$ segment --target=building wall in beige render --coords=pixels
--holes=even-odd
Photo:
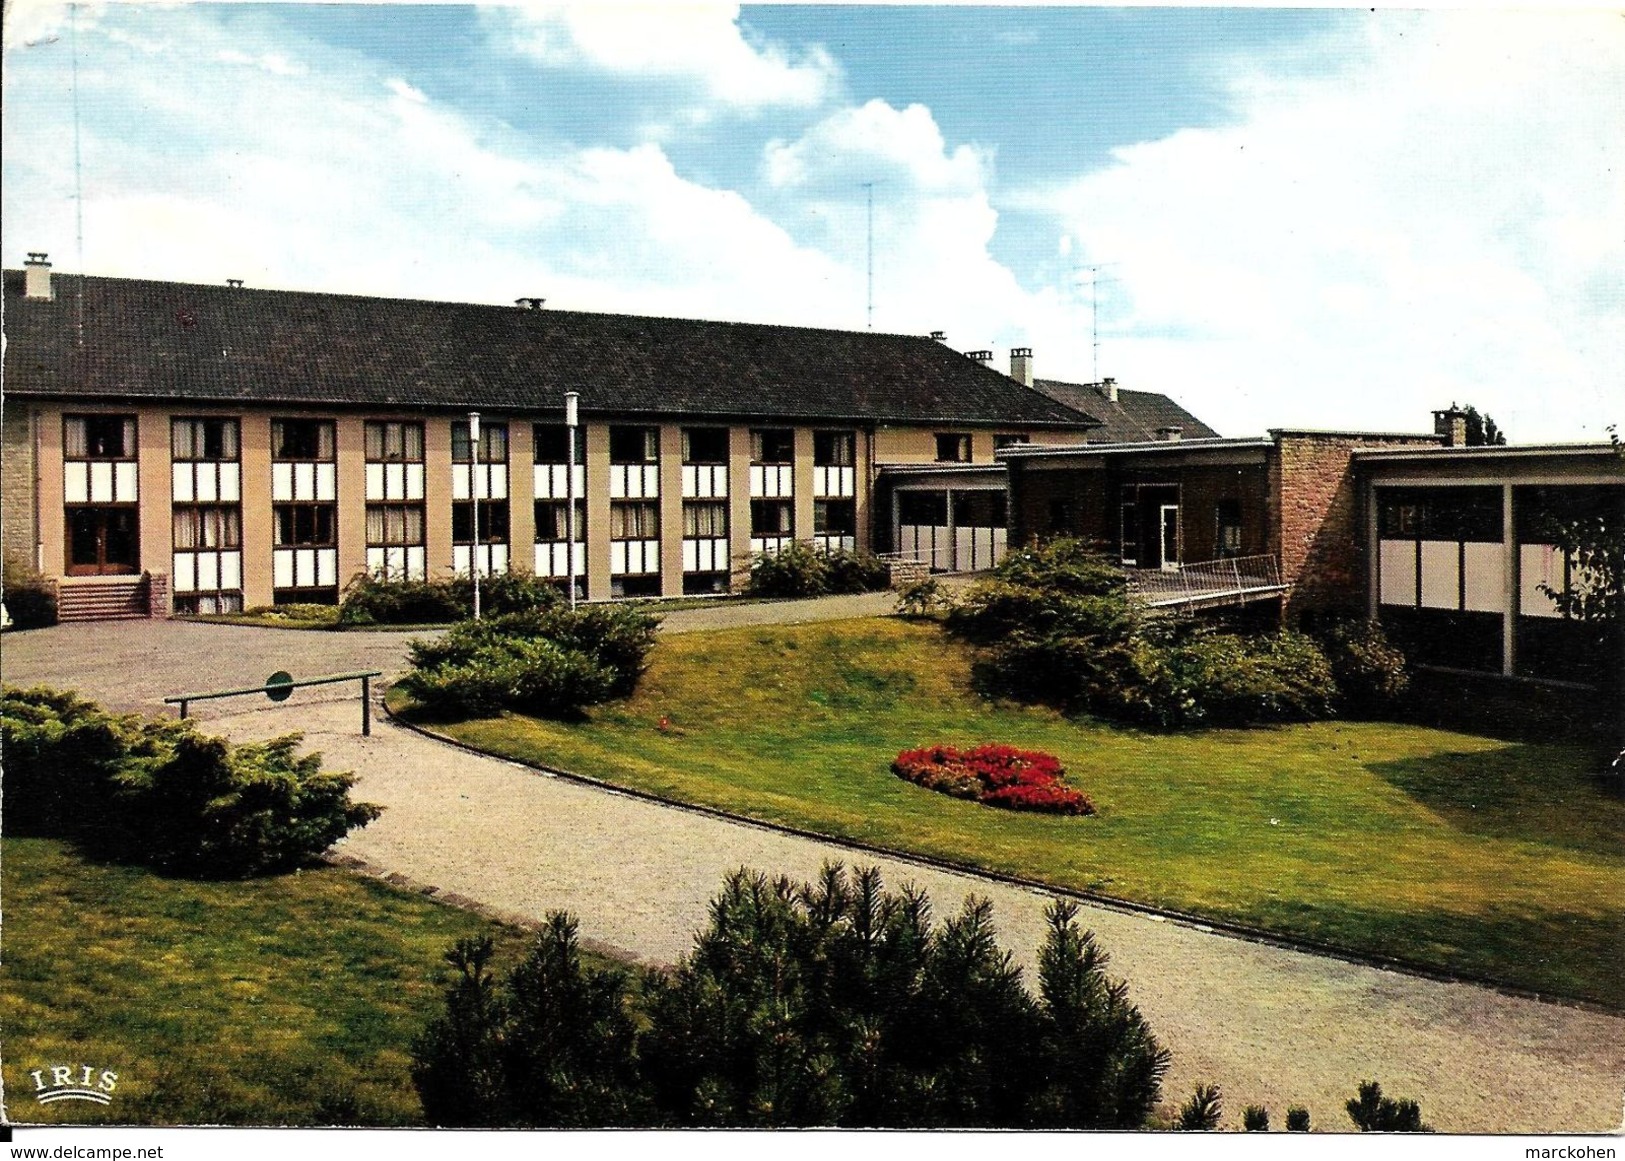
[[[394,410],[337,413],[296,407],[263,407],[87,405],[53,403],[7,408],[4,427],[5,551],[33,563],[36,557],[48,577],[65,573],[62,414],[135,414],[138,423],[141,570],[167,577],[172,561],[170,424],[175,417],[219,416],[239,420],[243,591],[244,607],[271,604],[273,520],[270,435],[272,418],[320,418],[335,422],[339,586],[366,569],[365,423],[370,420],[406,420],[424,425],[425,541],[428,576],[436,579],[453,573],[451,425],[461,417]],[[844,430],[855,434],[858,547],[870,548],[873,485],[877,464],[934,462],[936,432],[973,429],[887,426],[876,429],[857,423],[795,426],[794,532],[802,541],[813,538],[815,433]],[[586,579],[588,599],[609,598],[609,423],[595,419],[586,423]],[[529,571],[534,563],[533,422],[555,420],[553,416],[484,414],[486,423],[506,422],[509,432],[510,561],[513,569]],[[662,593],[682,593],[681,428],[697,424],[691,416],[660,423]],[[737,582],[748,559],[750,532],[750,428],[781,423],[738,423],[729,428],[729,539]],[[972,430],[975,461],[992,462],[993,429]],[[1081,438],[1081,433],[1031,432],[1034,441]]]

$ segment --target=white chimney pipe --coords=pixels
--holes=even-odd
[[[50,272],[51,267],[44,252],[30,252],[25,263],[25,299],[35,299],[50,300],[54,297]]]
[[[1010,377],[1028,388],[1032,388],[1034,384],[1034,374],[1032,348],[1028,347],[1017,347],[1011,349],[1011,364]]]
[[[1109,401],[1114,403],[1118,402],[1118,388],[1115,378],[1111,377],[1105,377],[1101,383],[1100,388],[1105,398]]]

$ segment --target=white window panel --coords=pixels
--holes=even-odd
[[[464,463],[455,463],[453,467],[452,477],[453,489],[453,499],[457,501],[465,501],[471,498],[471,482],[472,465]]]
[[[1379,600],[1381,604],[1413,607],[1417,604],[1416,553],[1415,541],[1408,540],[1381,540],[1379,547]]]
[[[81,460],[64,463],[64,496],[67,503],[81,504],[89,501],[89,464]]]
[[[791,465],[751,465],[750,470],[751,498],[785,498],[793,495],[793,469]]]
[[[216,503],[219,497],[218,466],[213,463],[198,463],[196,467],[196,498],[199,503]]]
[[[386,499],[394,501],[406,500],[406,464],[391,463],[384,466],[384,487]]]
[[[365,497],[367,501],[381,501],[386,499],[384,463],[367,463],[365,469]]]
[[[337,584],[337,566],[336,549],[329,548],[315,550],[317,563],[317,584],[323,586],[332,586]]]
[[[404,464],[404,477],[405,499],[409,501],[421,501],[424,497],[424,465],[417,463]]]
[[[855,551],[855,538],[851,536],[835,535],[816,535],[814,539],[815,547],[827,551]]]
[[[315,500],[330,502],[336,499],[336,465],[332,463],[317,463],[315,467]]]
[[[1543,583],[1560,592],[1565,588],[1564,554],[1554,546],[1525,543],[1520,545],[1519,594],[1519,612],[1524,615],[1542,617],[1559,617],[1561,614],[1553,598],[1540,589]]]
[[[380,547],[368,547],[367,552],[367,570],[370,575],[375,577],[382,573],[388,573],[387,549]]]
[[[624,575],[627,571],[627,541],[612,541],[610,547],[610,570],[612,575]]]
[[[117,502],[129,503],[138,502],[138,465],[134,462],[125,461],[114,464],[114,495]]]
[[[490,479],[491,499],[507,499],[509,494],[509,479],[508,466],[504,464],[490,465],[491,481]]]
[[[219,465],[220,480],[219,485],[219,497],[222,502],[233,503],[239,502],[241,493],[240,484],[240,465],[235,462],[224,462]]]
[[[189,463],[172,463],[172,501],[184,503],[193,501],[195,494],[193,465]]]
[[[295,549],[294,554],[294,583],[296,587],[313,587],[316,583],[316,566],[315,549]]]
[[[173,578],[174,588],[177,593],[188,593],[195,590],[195,564],[194,553],[175,553],[173,557]]]
[[[453,545],[453,563],[454,571],[460,575],[467,575],[470,571],[470,545]]]
[[[113,476],[113,464],[106,462],[92,462],[90,466],[90,487],[89,498],[91,503],[105,503],[114,501]]]
[[[1460,609],[1460,576],[1459,541],[1421,541],[1421,560],[1420,605],[1425,608]]]
[[[205,590],[216,590],[220,588],[219,577],[219,554],[215,552],[203,552],[197,554],[197,588]]]
[[[993,530],[993,548],[994,554],[992,563],[996,565],[1002,561],[1007,553],[1008,531],[1006,527],[998,527]]]
[[[843,498],[855,496],[855,468],[838,467],[818,467],[814,469],[814,496],[821,498]]]
[[[778,537],[753,537],[750,541],[750,552],[754,555],[766,553],[775,553],[793,542],[793,537],[785,536]]]
[[[241,569],[241,552],[234,551],[220,553],[220,589],[233,590],[242,588]]]
[[[1503,545],[1499,543],[1468,542],[1463,545],[1463,562],[1464,608],[1471,611],[1504,612],[1507,607],[1503,574]]]
[[[293,588],[295,574],[294,561],[295,551],[291,549],[275,549],[273,553],[273,588]]]
[[[682,465],[682,477],[683,497],[691,499],[716,499],[727,498],[727,465]]]
[[[535,464],[534,469],[534,495],[536,499],[569,499],[569,466],[561,464]],[[575,468],[575,498],[580,499],[585,498],[586,484],[584,465],[577,464]]]
[[[293,465],[293,483],[294,499],[298,501],[312,501],[316,499],[316,464],[312,462],[298,462]]]
[[[699,560],[699,549],[701,541],[685,538],[681,546],[683,572],[688,573],[700,571]]]
[[[406,550],[406,568],[409,579],[422,580],[427,579],[426,558],[426,548],[422,546],[408,546]]]
[[[293,481],[293,464],[284,462],[272,463],[272,496],[273,502],[290,502],[295,499]]]

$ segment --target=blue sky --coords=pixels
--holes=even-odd
[[[874,328],[919,333],[942,328],[959,349],[1034,346],[1039,375],[1167,391],[1229,435],[1276,425],[1418,429],[1434,407],[1471,400],[1521,439],[1594,438],[1625,412],[1625,20],[1606,12],[765,6],[81,5],[75,29],[60,4],[16,0],[5,35],[3,259],[14,268],[29,250],[49,250],[58,270],[79,270],[74,190],[83,190],[83,268],[91,273],[491,302],[542,294],[552,307],[863,328],[868,319],[866,183],[874,183]],[[77,49],[81,171],[75,179],[72,64]]]

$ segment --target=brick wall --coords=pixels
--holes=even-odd
[[[1293,586],[1282,611],[1287,624],[1296,624],[1305,613],[1317,610],[1363,610],[1366,581],[1364,517],[1351,467],[1352,451],[1362,447],[1437,445],[1436,438],[1393,436],[1275,432],[1276,444],[1268,464],[1269,524],[1275,539],[1270,549],[1279,553],[1283,580]]]
[[[0,437],[0,495],[3,499],[3,509],[0,513],[0,526],[3,530],[3,552],[6,559],[33,568],[37,563],[35,558],[36,532],[34,521],[35,464],[27,408],[12,405],[5,409]]]

